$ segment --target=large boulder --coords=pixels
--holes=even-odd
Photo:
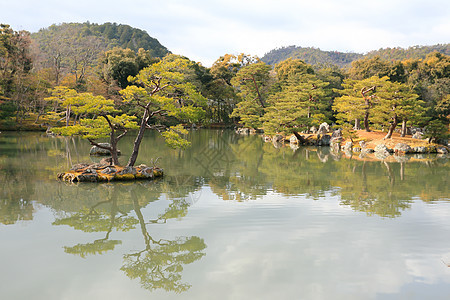
[[[290,143],[293,144],[298,144],[298,140],[296,136],[294,135],[292,135],[289,140],[290,140]]]
[[[330,127],[325,121],[324,123],[320,124],[317,134],[327,134],[325,133],[329,132]]]
[[[272,142],[277,143],[282,143],[284,141],[284,137],[282,135],[278,134],[276,135],[272,138]]]
[[[419,131],[416,131],[412,136],[413,139],[423,139],[423,133]]]
[[[374,149],[376,159],[377,158],[383,160],[389,156],[391,151],[390,150],[387,146],[383,144],[378,144]]]
[[[448,148],[438,146],[436,149],[437,151],[437,153],[442,154],[447,154],[449,153],[447,149]]]
[[[350,142],[346,142],[343,147],[343,150],[346,151],[351,151],[353,144],[353,143],[349,141]]]
[[[343,137],[342,133],[342,129],[336,129],[338,130],[334,130],[331,136],[333,138],[341,138]]]
[[[90,150],[90,155],[106,156],[111,154],[110,150],[101,148],[96,146],[92,146]],[[111,147],[111,144],[107,143],[97,143],[100,145],[106,147]],[[121,151],[119,149],[117,154],[120,155],[121,153]]]
[[[397,154],[405,154],[413,152],[412,148],[408,145],[404,143],[399,143],[394,146],[394,152]]]
[[[427,153],[428,151],[426,147],[422,146],[417,146],[419,147],[414,147],[413,150],[414,153]]]
[[[385,145],[383,144],[378,144],[374,149],[375,152],[389,152],[387,153],[394,152]]]

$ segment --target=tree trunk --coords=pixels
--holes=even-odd
[[[134,142],[134,144],[133,151],[127,164],[127,167],[131,167],[134,166],[138,156],[139,149],[146,127],[147,122],[149,118],[149,115],[147,107],[144,112],[144,115],[141,122],[140,126],[139,131]]]
[[[251,78],[254,84],[257,94],[258,99],[262,107],[265,108],[265,104],[264,103],[261,95],[256,81],[253,75],[251,75]]]
[[[111,134],[110,142],[111,146],[111,149],[110,149],[113,165],[119,165],[118,155],[117,146],[118,140]]]
[[[66,112],[66,127],[69,126],[69,123],[71,111],[71,105],[68,105]]]
[[[366,131],[366,132],[370,132],[371,131],[369,127],[369,120],[368,122],[369,113],[367,110],[364,116],[364,127]]]
[[[304,144],[306,141],[304,137],[303,139],[303,135],[302,137],[298,132],[294,131],[293,133],[295,137],[296,137],[299,142],[300,143]]]
[[[356,130],[361,130],[360,119],[356,118],[358,119],[355,119],[355,123],[354,128]]]
[[[391,138],[394,131],[397,126],[398,122],[398,118],[396,114],[394,114],[393,121],[389,128],[387,135],[382,139],[386,139]]]
[[[407,133],[407,125],[406,127],[407,120],[405,119],[402,120],[401,136],[401,137],[405,137]]]

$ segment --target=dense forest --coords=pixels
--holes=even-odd
[[[115,23],[93,24],[87,22],[53,25],[34,34],[24,31],[16,31],[6,24],[0,26],[0,128],[59,127],[53,132],[82,135],[94,143],[100,137],[110,137],[113,146],[130,130],[151,128],[160,131],[171,146],[178,147],[188,146],[182,138],[186,126],[205,126],[220,125],[262,128],[268,133],[298,134],[324,122],[333,123],[351,133],[351,128],[382,129],[390,134],[401,125],[403,136],[409,126],[426,127],[426,135],[431,139],[446,138],[450,119],[450,67],[449,44],[443,45],[376,50],[364,55],[353,53],[326,52],[313,48],[288,47],[272,51],[261,59],[248,54],[223,54],[209,69],[185,57],[173,54],[144,31]]]
[[[377,56],[384,60],[391,61],[402,61],[408,59],[425,59],[427,54],[434,52],[439,52],[446,55],[450,55],[450,44],[437,44],[439,45],[427,46],[414,46],[406,49],[401,47],[380,49],[371,51],[366,54],[354,53],[350,52],[346,53],[335,51],[323,51],[318,48],[294,46],[283,47],[271,50],[262,57],[261,60],[270,65],[274,65],[288,58],[294,58],[303,60],[305,62],[314,66],[329,65],[335,65],[343,68],[347,68],[351,67],[351,63],[356,60],[366,57],[372,58]]]

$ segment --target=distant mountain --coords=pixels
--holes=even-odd
[[[289,46],[275,49],[267,53],[262,57],[262,61],[268,64],[273,65],[288,58],[295,58],[300,59],[311,65],[336,65],[340,67],[344,67],[349,66],[351,62],[358,59],[363,57],[363,54],[353,53],[346,53],[335,51],[323,51],[318,48],[306,47]]]
[[[167,48],[160,44],[158,40],[152,37],[145,31],[127,25],[112,23],[98,24],[87,22],[83,23],[64,23],[57,25],[51,25],[50,27],[42,29],[31,35],[33,40],[39,45],[41,51],[45,52],[50,44],[63,44],[69,42],[72,47],[95,44],[95,49],[108,50],[114,47],[129,48],[136,51],[140,48],[148,50],[153,57],[163,57],[170,52]]]
[[[273,65],[288,58],[295,58],[300,59],[313,66],[326,65],[336,65],[342,68],[350,67],[352,61],[357,60],[366,56],[372,57],[378,55],[382,58],[389,61],[402,60],[410,58],[425,58],[427,54],[436,51],[449,55],[450,55],[450,44],[437,44],[439,45],[427,46],[418,46],[410,47],[406,49],[398,47],[399,48],[388,48],[371,51],[366,54],[354,53],[346,53],[335,51],[323,51],[318,48],[293,46],[283,47],[272,50],[267,53],[262,57],[262,61],[271,65]]]
[[[409,59],[424,59],[428,53],[437,51],[446,55],[450,55],[450,44],[436,44],[438,45],[426,46],[413,46],[406,49],[398,47],[394,48],[388,48],[371,51],[365,55],[369,57],[379,56],[383,59],[387,60],[394,61]]]

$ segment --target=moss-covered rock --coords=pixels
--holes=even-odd
[[[119,181],[142,180],[151,180],[163,176],[163,169],[156,167],[149,167],[145,165],[141,165],[136,167],[130,167],[112,166],[106,165],[100,166],[97,164],[91,165],[83,164],[79,164],[72,167],[68,172],[60,173],[57,176],[58,179],[64,181],[72,183],[81,182],[102,182]]]

